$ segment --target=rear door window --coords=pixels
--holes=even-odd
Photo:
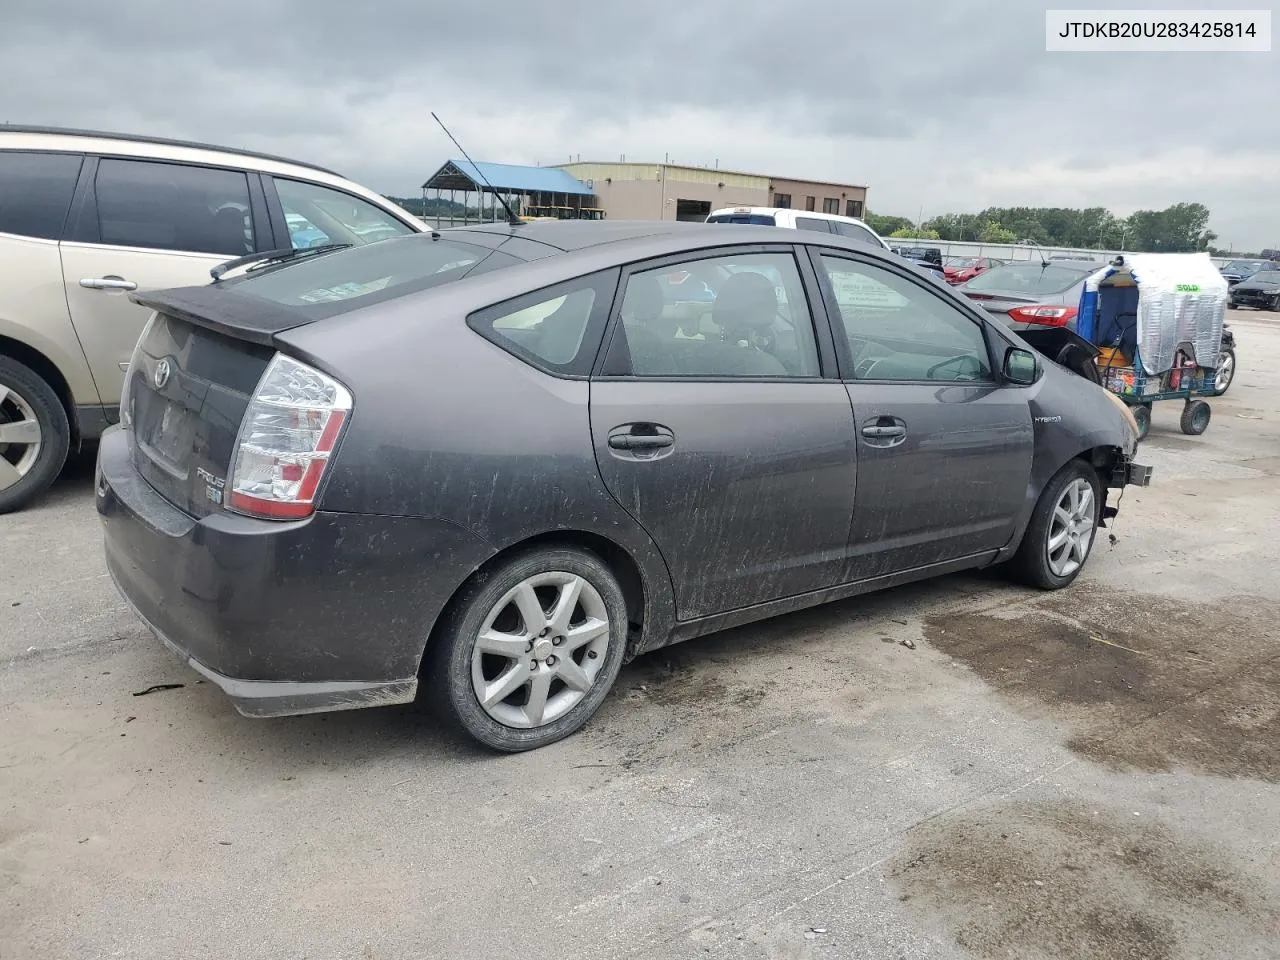
[[[0,151],[0,233],[53,240],[61,239],[65,219],[73,196],[83,160],[82,155],[13,151]]]
[[[790,252],[747,253],[708,257],[631,273],[621,303],[621,327],[613,336],[606,364],[607,375],[667,378],[804,378],[820,376],[813,321],[794,256]]]
[[[99,162],[95,183],[100,243],[108,245],[214,254],[230,257],[242,256],[256,248],[246,174],[238,171],[163,162],[104,158]]]
[[[295,250],[335,243],[359,245],[417,232],[410,226],[374,204],[346,192],[311,183],[276,177],[274,182],[289,231],[291,245]]]

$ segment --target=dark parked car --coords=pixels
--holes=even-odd
[[[1058,327],[1074,330],[1080,301],[1086,279],[1103,265],[1094,262],[1061,260],[1046,262],[1035,260],[997,266],[956,287],[958,291],[984,309],[988,314],[1016,330],[1024,331]]]
[[[1280,270],[1267,269],[1259,271],[1231,286],[1230,291],[1230,304],[1232,308],[1251,307],[1258,310],[1280,311]]]
[[[915,245],[907,245],[905,246],[892,246],[892,251],[907,259],[930,264],[941,272],[945,268],[941,248]]]
[[[264,716],[391,704],[423,695],[479,741],[505,751],[543,746],[578,730],[601,705],[625,660],[683,639],[899,583],[1006,562],[1011,573],[1043,589],[1067,587],[1089,557],[1098,524],[1114,514],[1107,488],[1146,482],[1150,470],[1133,463],[1137,427],[1117,398],[1035,354],[1015,334],[888,253],[842,237],[764,227],[604,221],[478,226],[294,258],[198,287],[134,296],[156,311],[132,358],[121,403],[123,423],[103,436],[95,483],[108,569],[123,594],[156,633],[248,715]],[[668,317],[673,272],[716,287],[710,323],[691,335]]]
[[[1251,277],[1258,272],[1265,269],[1276,269],[1280,266],[1261,259],[1236,259],[1225,264],[1219,269],[1231,288]]]

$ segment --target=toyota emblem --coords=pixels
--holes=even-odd
[[[171,368],[168,359],[161,359],[156,366],[153,375],[153,383],[155,388],[159,389],[163,388],[170,378],[171,372]]]

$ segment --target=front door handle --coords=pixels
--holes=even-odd
[[[86,278],[79,281],[81,287],[89,289],[132,291],[137,290],[137,283],[116,277],[104,277],[102,278]]]
[[[907,432],[906,427],[899,425],[891,425],[869,424],[862,428],[862,436],[872,439],[892,439],[905,437]]]
[[[666,448],[674,445],[674,437],[669,435],[649,435],[626,433],[612,434],[608,439],[608,444],[611,449],[620,450],[653,450]]]
[[[675,438],[672,430],[666,427],[652,422],[636,422],[615,427],[608,433],[607,444],[611,450],[622,452],[622,459],[648,459],[660,456],[660,452],[674,446]]]

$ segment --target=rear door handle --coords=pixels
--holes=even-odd
[[[79,281],[80,287],[91,289],[110,290],[133,291],[137,289],[137,283],[119,278],[106,277],[102,278],[86,278]]]

